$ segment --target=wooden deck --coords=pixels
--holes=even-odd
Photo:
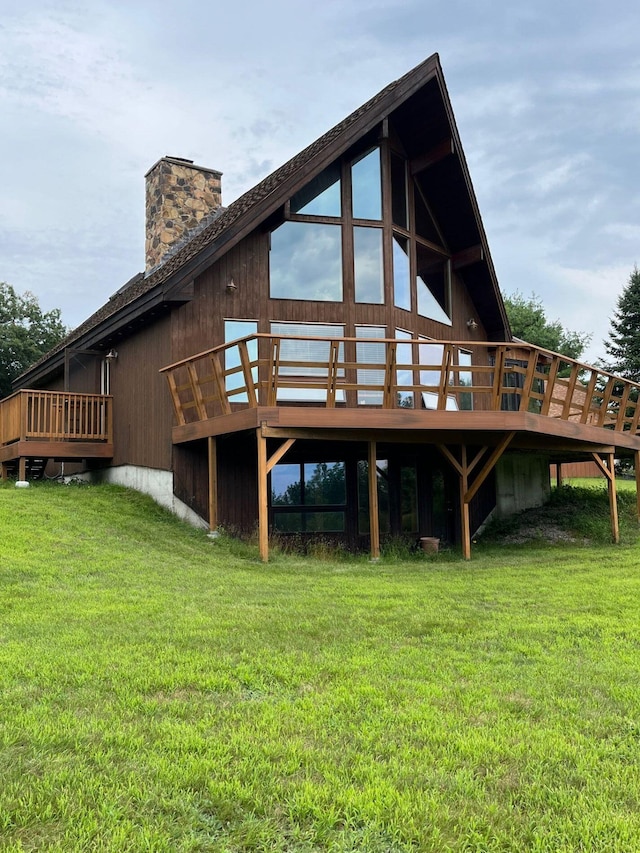
[[[20,479],[24,479],[26,460],[36,458],[66,460],[90,458],[111,458],[113,454],[112,398],[105,395],[81,394],[27,389],[19,391],[0,402],[0,462],[2,466],[2,477],[6,477],[8,463],[18,461]]]
[[[375,460],[376,444],[413,442],[436,445],[459,476],[464,556],[470,556],[469,503],[506,449],[543,451],[555,460],[592,458],[609,482],[613,539],[618,538],[614,469],[614,455],[633,455],[640,462],[640,386],[599,369],[533,346],[486,342],[308,337],[257,334],[198,354],[164,368],[176,416],[172,440],[177,444],[208,438],[210,483],[216,484],[215,437],[239,431],[255,431],[258,447],[259,519],[261,554],[267,559],[267,476],[297,439],[368,442],[370,460]],[[371,512],[372,557],[380,553],[375,534],[377,520]],[[215,488],[210,485],[210,525],[216,526]],[[282,442],[271,457],[267,457],[267,440],[278,439]],[[460,352],[471,353],[471,364],[460,358]],[[372,478],[370,506],[374,506],[375,483]]]
[[[501,343],[480,343],[385,339],[313,338],[255,335],[199,354],[164,368],[176,414],[173,441],[179,443],[265,425],[270,428],[317,430],[329,437],[325,430],[339,431],[347,438],[352,431],[402,431],[404,440],[419,432],[419,440],[438,443],[444,435],[477,433],[487,439],[515,429],[520,447],[545,448],[613,447],[627,454],[639,449],[640,386],[591,366],[539,348]],[[457,352],[472,349],[472,365],[458,365]]]

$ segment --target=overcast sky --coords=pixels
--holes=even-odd
[[[33,290],[44,309],[59,307],[65,324],[76,326],[144,265],[144,173],[163,154],[186,157],[223,172],[223,201],[226,205],[385,86],[433,53],[439,52],[501,288],[541,296],[550,320],[560,319],[565,327],[593,334],[588,359],[600,358],[615,302],[640,256],[640,200],[638,172],[640,149],[640,4],[635,0],[436,0],[231,0],[95,0],[79,3],[69,0],[0,0],[0,277],[20,291]]]

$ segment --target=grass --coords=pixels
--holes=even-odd
[[[23,491],[0,486],[0,850],[5,851],[347,851],[631,851],[640,849],[640,584],[638,539],[626,520],[623,544],[503,546],[496,537],[476,546],[471,564],[450,553],[434,557],[322,560],[280,555],[264,567],[253,548],[223,537],[215,541],[183,525],[139,495],[115,487],[40,485]],[[599,496],[606,527],[606,496]],[[591,503],[581,516],[598,514]]]

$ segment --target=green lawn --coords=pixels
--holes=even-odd
[[[224,538],[214,541],[174,520],[143,497],[114,487],[42,485],[23,490],[0,486],[0,851],[371,851],[621,851],[640,851],[640,544],[628,519],[621,546],[477,545],[470,564],[452,554],[368,563],[365,557],[336,561],[280,556],[262,566],[255,549]]]

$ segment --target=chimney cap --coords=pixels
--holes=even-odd
[[[223,173],[217,170],[195,164],[193,160],[186,158],[165,155],[156,161],[145,174],[145,180],[162,162],[170,163],[214,175],[215,176],[221,177]]]

